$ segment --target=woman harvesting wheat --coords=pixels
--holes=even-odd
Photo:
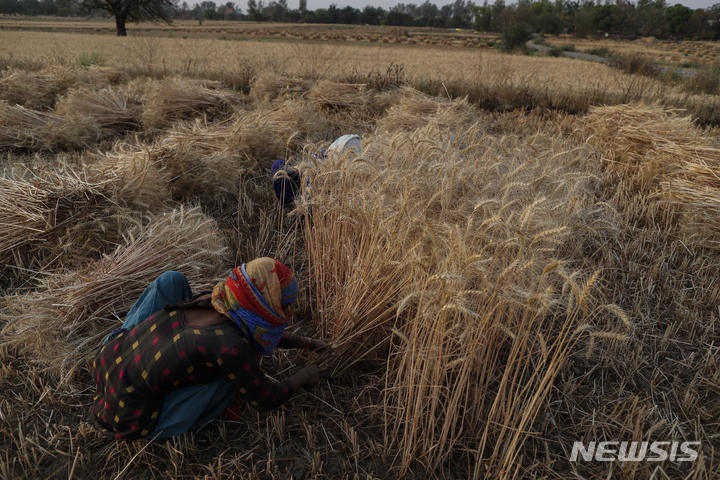
[[[269,355],[275,347],[332,351],[325,341],[295,336],[284,332],[290,318],[289,305],[296,300],[298,285],[291,271],[277,260],[264,257],[235,268],[225,281],[218,283],[213,291],[193,298],[188,282],[180,272],[167,272],[150,284],[128,314],[122,329],[113,333],[94,360],[93,373],[98,389],[93,408],[96,423],[105,435],[121,439],[149,438],[162,439],[174,436],[212,420],[228,407],[237,394],[261,413],[287,402],[300,387],[317,385],[322,372],[317,365],[309,365],[282,382],[274,384],[260,371],[258,360],[261,355]]]

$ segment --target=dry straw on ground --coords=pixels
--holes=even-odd
[[[81,87],[68,92],[58,103],[55,110],[57,114],[65,116],[85,116],[91,118],[100,128],[118,131],[131,130],[140,125],[140,118],[142,111],[140,99],[126,92],[116,88],[106,87],[101,89],[93,87]]]
[[[86,84],[104,86],[113,83],[117,83],[127,78],[120,71],[105,67],[92,66],[88,69],[82,69],[53,65],[36,72],[28,72],[21,70],[13,70],[5,71],[0,79],[0,99],[8,101],[12,105],[16,104],[35,109],[45,109],[53,107],[59,96],[74,86]]]
[[[475,114],[472,108],[465,99],[449,101],[425,95],[412,88],[405,88],[396,93],[393,98],[385,101],[392,104],[378,123],[377,130],[384,133],[400,130],[413,131],[431,124],[457,132],[471,124]]]
[[[537,112],[471,112],[462,104],[409,92],[390,93],[379,109],[337,107],[299,95],[258,102],[223,122],[176,123],[171,131],[122,137],[111,151],[83,155],[74,180],[59,176],[7,175],[4,218],[42,230],[65,218],[74,218],[71,228],[45,231],[46,240],[34,240],[35,231],[6,225],[7,246],[25,243],[23,264],[41,270],[58,252],[34,253],[50,246],[82,249],[84,227],[98,239],[92,260],[74,253],[36,274],[40,283],[17,290],[3,282],[9,301],[0,320],[0,415],[5,424],[0,440],[7,453],[0,465],[0,477],[234,476],[251,478],[368,476],[393,479],[408,469],[418,476],[456,477],[647,478],[662,473],[671,478],[717,478],[720,470],[714,459],[720,417],[717,250],[704,244],[716,234],[717,140],[671,112],[635,105],[596,111],[582,120],[545,109],[556,104],[568,109],[623,98],[658,98],[654,84],[629,77],[601,78],[588,87],[574,84],[608,69],[604,67],[525,57],[506,57],[509,67],[479,78],[475,57],[454,56],[428,46],[420,64],[403,50],[408,83],[445,96],[470,95],[470,101],[503,109],[518,105],[539,105]],[[204,429],[211,446],[203,447],[196,430],[166,443],[102,443],[87,426],[94,385],[80,367],[105,334],[114,328],[144,286],[165,269],[179,269],[191,277],[194,286],[206,285],[226,261],[221,236],[228,240],[233,265],[260,255],[275,255],[295,268],[316,322],[292,325],[304,334],[331,335],[341,355],[326,366],[343,375],[264,417],[247,410],[238,423],[215,421]],[[275,202],[266,168],[272,160],[312,151],[343,133],[363,133],[363,156],[306,157],[309,193],[302,228],[288,230],[287,214]],[[704,456],[689,465],[666,462],[627,463],[567,462],[572,442],[626,440],[700,440]],[[43,129],[60,116],[4,107],[8,117],[25,118],[31,135],[10,142],[49,149]],[[342,72],[329,72],[325,78],[362,84],[362,72],[393,57],[373,48],[356,50],[360,72],[345,81]],[[307,357],[278,354],[262,365],[275,378],[282,378],[307,362]],[[222,228],[196,210],[163,217],[167,202],[197,197]],[[257,68],[292,77],[292,65],[258,63]],[[143,96],[157,84],[139,81],[127,86],[130,95]],[[406,108],[387,111],[386,129],[374,128],[379,111],[406,102]],[[233,77],[231,67],[208,65],[212,78]],[[276,47],[260,43],[252,55],[265,56]],[[13,247],[3,250],[7,261],[14,262]],[[0,38],[27,38],[24,31]]]
[[[705,133],[695,125],[691,117],[680,116],[678,112],[658,105],[633,104],[616,106],[593,108],[584,121],[589,137],[589,142],[599,148],[602,153],[605,170],[620,179],[621,184],[629,183],[630,187],[620,195],[633,195],[640,192],[648,196],[648,201],[657,204],[651,216],[659,221],[662,215],[668,229],[678,222],[689,241],[718,246],[716,230],[719,194],[717,175],[720,170],[720,151]],[[665,205],[672,208],[663,210]]]
[[[183,272],[194,288],[211,286],[213,279],[220,277],[224,270],[228,252],[219,234],[215,220],[202,213],[199,207],[191,208],[179,208],[148,221],[138,221],[135,227],[127,231],[124,242],[111,254],[86,266],[60,273],[44,272],[38,275],[40,280],[38,290],[27,294],[9,297],[1,318],[6,322],[2,330],[2,345],[18,350],[30,363],[36,363],[63,381],[68,381],[77,373],[85,356],[93,352],[104,336],[120,326],[124,315],[150,282],[166,271],[173,270]]]
[[[0,101],[0,148],[12,148],[34,150],[72,149],[84,147],[99,138],[100,132],[95,122],[89,117],[76,115],[70,116],[62,116],[51,113],[45,113],[27,109],[19,105],[11,106],[4,102]]]
[[[236,93],[224,89],[222,83],[203,80],[195,80],[177,78],[160,81],[154,84],[149,88],[143,100],[142,123],[149,129],[162,129],[170,126],[177,121],[203,114],[210,117],[224,114],[225,115],[231,114],[236,106],[240,105],[241,99]]]
[[[278,75],[267,73],[261,73],[254,81],[251,94],[256,100],[272,99],[286,95],[291,96],[298,95],[302,95],[308,92],[313,85],[306,80],[295,78],[290,78]]]
[[[371,108],[372,97],[366,85],[362,84],[351,84],[320,81],[310,91],[310,97],[313,102],[322,107],[337,109],[366,109]]]

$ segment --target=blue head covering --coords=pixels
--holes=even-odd
[[[273,188],[277,198],[285,208],[292,205],[296,195],[301,191],[301,179],[299,174],[293,170],[286,169],[287,163],[283,160],[277,160],[272,164],[271,171],[273,182]],[[280,177],[276,178],[277,172],[282,172]],[[288,179],[283,175],[287,175]]]

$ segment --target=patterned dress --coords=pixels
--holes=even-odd
[[[205,327],[187,326],[182,310],[173,312],[161,311],[105,344],[94,361],[93,375],[98,385],[98,394],[95,398],[93,412],[97,425],[105,435],[121,439],[133,439],[146,436],[156,428],[162,408],[164,396],[177,388],[205,384],[220,378],[225,378],[236,386],[243,398],[258,411],[263,412],[273,409],[291,398],[295,391],[289,382],[273,383],[261,372],[253,347],[246,341],[238,327],[230,319]]]

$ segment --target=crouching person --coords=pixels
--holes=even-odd
[[[239,396],[261,413],[287,402],[301,387],[317,385],[322,375],[318,365],[307,366],[280,383],[273,383],[260,370],[258,360],[262,355],[269,355],[275,347],[333,351],[325,341],[299,337],[284,332],[290,318],[289,305],[296,300],[298,285],[291,271],[277,260],[264,257],[235,268],[225,281],[218,283],[212,292],[193,297],[186,278],[179,272],[166,272],[149,285],[128,314],[122,329],[113,332],[95,359],[93,373],[98,390],[93,409],[96,424],[105,435],[121,439],[163,439],[178,435],[218,417],[230,404],[234,396]]]

